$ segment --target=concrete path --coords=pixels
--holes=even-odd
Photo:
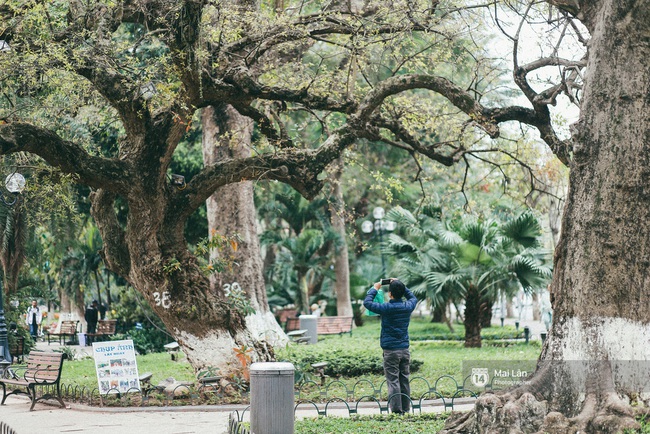
[[[227,432],[229,414],[235,408],[222,406],[198,406],[155,408],[121,408],[101,409],[72,404],[65,409],[41,403],[36,404],[34,411],[29,411],[30,401],[24,397],[11,395],[0,409],[0,420],[10,427],[18,434],[90,433],[95,434],[196,434],[221,434]]]
[[[36,404],[34,411],[29,411],[31,403],[24,395],[13,395],[8,397],[4,405],[0,407],[0,420],[10,427],[18,434],[88,433],[97,434],[188,434],[192,433],[203,434],[221,434],[227,432],[229,414],[234,410],[243,410],[246,405],[211,406],[101,408],[69,403],[66,410],[50,404],[57,401],[48,401]],[[37,342],[36,349],[40,351],[55,351],[61,347],[57,341],[48,344],[46,340]],[[78,354],[86,354],[92,357],[92,346],[69,345]]]
[[[69,433],[115,434],[227,434],[230,413],[236,410],[241,412],[247,407],[242,405],[220,406],[147,407],[143,408],[101,408],[70,404],[65,410],[46,403],[37,403],[33,412],[29,412],[30,402],[26,397],[11,395],[0,409],[0,420],[9,426],[18,434],[46,434]],[[296,418],[317,417],[317,412],[307,404],[296,411]],[[348,413],[341,404],[333,403],[327,414],[336,417],[347,417]],[[358,414],[365,415],[377,415],[378,411],[376,404],[364,402]],[[459,399],[455,411],[467,411],[473,408],[473,399]],[[422,407],[423,413],[444,411],[444,407],[439,403]],[[246,412],[245,420],[250,420],[250,413]]]

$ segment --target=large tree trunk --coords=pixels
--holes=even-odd
[[[206,201],[209,230],[211,234],[216,233],[223,235],[239,234],[242,240],[230,259],[234,266],[211,276],[211,288],[214,293],[221,295],[227,290],[243,289],[255,313],[246,316],[246,326],[251,335],[272,345],[285,345],[287,339],[268,307],[265,284],[263,277],[263,266],[258,236],[256,214],[253,197],[253,185],[251,180],[221,187]],[[252,122],[238,113],[230,106],[223,105],[204,109],[202,115],[204,164],[211,165],[226,158],[243,157],[250,155],[250,143],[252,131]],[[214,249],[211,253],[211,258],[215,259],[222,254]],[[231,349],[236,342],[231,342]]]
[[[345,211],[343,199],[343,192],[340,184],[343,170],[343,158],[340,157],[330,176],[331,184],[331,201],[330,205],[331,223],[333,228],[339,236],[339,240],[334,245],[335,252],[334,256],[335,290],[338,316],[353,316],[353,312],[350,294],[349,267],[349,259],[347,243],[345,217]]]
[[[261,264],[254,274],[246,267],[235,271],[211,290],[209,279],[194,255],[188,250],[183,229],[191,209],[185,206],[189,198],[176,186],[164,181],[167,175],[159,170],[159,160],[154,158],[144,158],[138,162],[139,170],[129,179],[131,190],[127,198],[129,210],[125,227],[119,222],[115,211],[117,195],[100,188],[91,193],[91,211],[104,239],[104,261],[111,270],[125,277],[146,299],[182,348],[195,370],[211,367],[219,368],[224,375],[241,371],[240,365],[232,348],[250,347],[252,362],[272,359],[272,341],[268,335],[279,336],[279,342],[284,337],[267,307],[264,285],[256,283],[253,276],[261,271]],[[241,233],[242,241],[236,250],[226,247],[222,254],[229,255],[243,263],[243,252],[256,252],[250,256],[259,256],[259,247],[250,247],[257,239],[255,226],[250,222]],[[225,297],[225,285],[230,283],[231,289],[236,281],[245,292],[248,303],[258,314],[248,317],[246,305],[233,298]],[[228,208],[236,214],[230,218],[255,218],[251,208],[239,209],[234,206]],[[168,140],[153,132],[143,137],[142,141]],[[178,135],[183,134],[184,128],[174,127]],[[248,326],[257,321],[264,326]],[[225,228],[226,233],[235,229]]]
[[[581,118],[574,130],[574,158],[571,165],[569,196],[563,218],[561,237],[556,252],[552,287],[555,303],[552,329],[543,349],[538,369],[530,383],[517,389],[496,395],[488,394],[479,399],[475,410],[448,423],[449,432],[485,432],[612,433],[637,426],[629,400],[640,399],[648,374],[646,366],[650,360],[650,281],[648,277],[650,226],[650,164],[647,159],[650,154],[650,69],[646,66],[650,53],[650,1],[606,1],[580,2],[585,21],[592,35]],[[616,369],[616,362],[630,361],[625,369]],[[578,360],[577,366],[562,361]]]
[[[209,280],[194,255],[188,251],[183,234],[184,219],[176,217],[174,209],[168,209],[163,201],[156,197],[157,193],[152,189],[147,190],[148,194],[134,195],[130,198],[126,231],[122,231],[114,212],[114,197],[105,191],[100,189],[91,194],[93,204],[92,211],[103,237],[113,241],[105,244],[105,254],[107,262],[112,269],[128,278],[129,282],[142,294],[179,344],[195,370],[211,367],[220,369],[222,375],[242,372],[232,348],[246,346],[252,348],[252,361],[267,360],[271,359],[271,348],[268,342],[253,334],[247,327],[244,306],[226,298],[222,287],[218,287],[215,292],[210,290]],[[143,177],[133,182],[145,185],[147,180]],[[240,284],[245,291],[252,291],[244,284]],[[127,246],[121,249],[120,237]]]

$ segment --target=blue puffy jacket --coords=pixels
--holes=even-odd
[[[405,293],[406,301],[392,299],[387,303],[376,303],[372,301],[378,292],[374,287],[369,290],[363,303],[364,307],[370,311],[381,315],[381,325],[380,345],[382,349],[404,349],[409,347],[409,341],[408,328],[410,321],[411,314],[415,308],[417,303],[417,299],[407,287]]]

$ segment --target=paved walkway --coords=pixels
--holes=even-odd
[[[246,406],[241,405],[221,406],[202,406],[126,408],[117,408],[103,409],[74,404],[70,404],[65,410],[46,403],[37,403],[34,411],[29,412],[30,402],[25,396],[10,396],[0,410],[0,420],[20,434],[86,433],[99,434],[133,433],[140,434],[223,434],[227,433],[229,416],[232,411],[237,410],[241,412]],[[329,416],[347,417],[348,413],[341,404],[334,403],[328,411]],[[306,404],[296,412],[296,418],[317,417],[315,410]],[[358,413],[362,415],[375,415],[379,412],[375,403],[364,403]],[[455,407],[455,411],[467,411],[474,407],[471,398],[459,399]],[[422,413],[445,411],[440,403],[422,407]],[[249,420],[249,412],[244,419]]]
[[[54,434],[58,433],[127,434],[181,434],[200,433],[221,434],[227,432],[229,414],[234,410],[242,410],[247,406],[206,406],[158,407],[100,408],[71,403],[65,403],[69,406],[64,409],[49,404],[57,401],[48,401],[36,404],[34,411],[29,411],[30,401],[23,395],[8,397],[4,405],[0,407],[0,420],[6,424],[19,434]],[[40,351],[53,351],[61,348],[57,340],[50,343],[38,341],[35,348]],[[78,354],[86,353],[88,356],[92,356],[91,346],[69,345]]]
[[[70,433],[115,434],[119,433],[128,434],[180,434],[201,433],[221,434],[227,432],[229,415],[233,408],[222,406],[169,407],[165,408],[123,408],[101,409],[72,404],[65,409],[37,402],[34,411],[29,412],[30,402],[26,397],[10,396],[0,410],[0,420],[12,428],[19,434],[41,434]]]

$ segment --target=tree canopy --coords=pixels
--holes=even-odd
[[[451,1],[342,2],[166,1],[71,1],[42,3],[4,2],[0,7],[1,70],[0,155],[29,153],[90,189],[91,212],[102,236],[102,258],[111,270],[128,280],[151,304],[197,368],[223,363],[219,349],[248,345],[255,349],[255,360],[269,359],[268,343],[249,331],[246,319],[223,291],[212,291],[196,256],[188,249],[184,230],[189,217],[220,187],[246,180],[275,180],[285,182],[307,198],[314,198],[327,182],[326,170],[354,145],[365,145],[369,154],[391,147],[411,158],[416,178],[421,170],[422,157],[445,167],[471,161],[488,161],[508,180],[510,163],[521,163],[536,189],[535,172],[526,166],[525,153],[538,146],[533,140],[519,141],[520,132],[505,126],[514,121],[532,128],[565,165],[570,161],[570,142],[555,131],[550,107],[562,91],[574,99],[584,59],[560,57],[551,44],[549,54],[526,63],[520,60],[519,29],[543,17],[556,25],[558,38],[581,39],[580,31],[568,13],[540,4],[509,3],[489,5]],[[182,141],[190,131],[197,112],[209,106],[222,110],[228,106],[255,123],[249,156],[224,158],[185,177],[184,182],[171,171]],[[495,19],[512,44],[513,80],[505,87],[502,61],[487,47],[489,29],[476,23]],[[532,79],[546,67],[558,68],[557,83],[532,83]],[[243,142],[242,131],[225,132],[233,142]],[[514,88],[526,105],[511,104]],[[522,18],[515,21],[511,9],[521,7]],[[320,132],[319,138],[304,134],[306,128]],[[248,295],[257,289],[243,288]]]

